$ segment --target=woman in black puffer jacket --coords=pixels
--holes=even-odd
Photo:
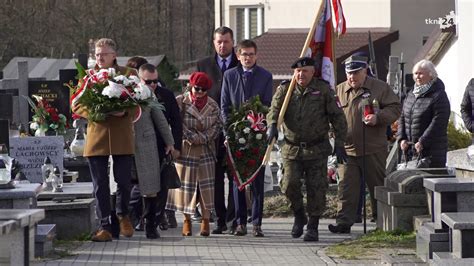
[[[437,73],[432,62],[427,60],[422,60],[413,66],[413,75],[415,82],[415,86],[408,94],[403,105],[403,110],[399,121],[398,136],[400,143],[400,148],[404,151],[408,150],[409,144],[413,143],[417,153],[421,153],[423,158],[428,157],[431,159],[430,167],[445,167],[448,143],[447,136],[447,129],[450,113],[450,104],[445,90],[444,83],[437,77]]]

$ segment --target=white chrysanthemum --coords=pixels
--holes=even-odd
[[[30,124],[30,129],[35,130],[37,130],[39,127],[38,123],[34,122]]]
[[[263,135],[259,133],[260,134],[256,134],[256,138],[257,140],[261,140],[263,136]]]
[[[109,86],[105,87],[102,92],[102,95],[107,96],[110,98],[119,98],[124,90],[126,89],[120,84],[119,84],[109,81]]]
[[[251,130],[251,129],[247,127],[243,129],[243,131],[245,134],[249,134]]]
[[[140,100],[145,100],[151,97],[152,95],[152,93],[150,89],[147,85],[139,83],[137,87],[134,88],[134,93],[135,91],[134,97],[135,99]]]
[[[239,138],[239,140],[238,140],[240,144],[245,144],[246,142],[247,141],[243,138]]]
[[[116,74],[115,68],[108,68],[109,76],[114,77]]]
[[[132,75],[127,78],[133,82],[133,83],[138,84],[140,83],[140,79],[135,75]]]
[[[126,86],[127,86],[129,82],[127,77],[123,75],[117,75],[119,76],[115,76],[113,79],[114,81],[119,82],[120,82]]]

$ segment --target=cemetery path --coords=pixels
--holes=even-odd
[[[33,265],[111,265],[115,264],[126,265],[158,265],[165,264],[169,265],[198,264],[216,265],[235,264],[255,265],[261,264],[312,265],[333,265],[337,263],[329,257],[325,255],[324,248],[330,245],[352,238],[364,232],[361,223],[353,226],[351,235],[345,234],[333,234],[328,231],[327,227],[329,223],[333,223],[334,219],[323,219],[320,223],[320,242],[304,242],[302,238],[293,239],[290,234],[292,223],[292,218],[267,218],[263,220],[262,227],[266,237],[258,238],[251,236],[251,225],[248,236],[238,237],[230,235],[212,235],[206,238],[199,236],[199,223],[193,223],[193,231],[195,236],[185,238],[181,236],[181,227],[160,232],[161,238],[154,240],[146,239],[144,232],[136,232],[132,238],[123,238],[105,243],[86,242],[74,250],[69,251],[75,255],[57,260],[37,261]],[[346,263],[363,265],[370,264],[381,264],[380,258],[376,260],[354,261]],[[374,229],[375,224],[369,222],[368,230]],[[183,217],[178,215],[178,221]]]

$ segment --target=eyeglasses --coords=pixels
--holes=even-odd
[[[103,57],[110,54],[114,54],[114,52],[103,52],[105,53],[101,53],[95,54],[95,56],[96,58],[101,57]]]
[[[196,92],[206,92],[207,90],[207,89],[200,87],[195,86],[193,87]]]
[[[144,80],[145,84],[149,85],[153,83],[158,84],[159,80],[157,79],[153,79],[155,80]]]
[[[257,54],[253,53],[241,53],[240,56],[252,58],[253,57]]]

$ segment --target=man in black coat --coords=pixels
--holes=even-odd
[[[468,129],[472,134],[474,130],[472,126],[472,121],[474,118],[474,86],[474,78],[472,79],[471,79],[466,87],[462,101],[461,106],[461,113],[464,124],[467,129]]]
[[[238,61],[233,48],[234,43],[233,36],[233,30],[225,26],[217,28],[214,32],[213,42],[215,50],[215,54],[211,56],[202,59],[197,62],[197,71],[204,72],[212,79],[212,88],[207,92],[209,96],[219,103],[221,102],[221,90],[223,74],[226,70],[237,66]],[[224,137],[221,133],[217,140],[217,158],[215,175],[215,206],[217,218],[217,227],[211,232],[214,234],[221,234],[227,230],[227,222],[233,220],[234,216],[234,209],[232,189],[233,180],[229,180],[229,188],[227,209],[225,203],[225,197],[224,176],[225,170],[223,166],[225,155]]]

